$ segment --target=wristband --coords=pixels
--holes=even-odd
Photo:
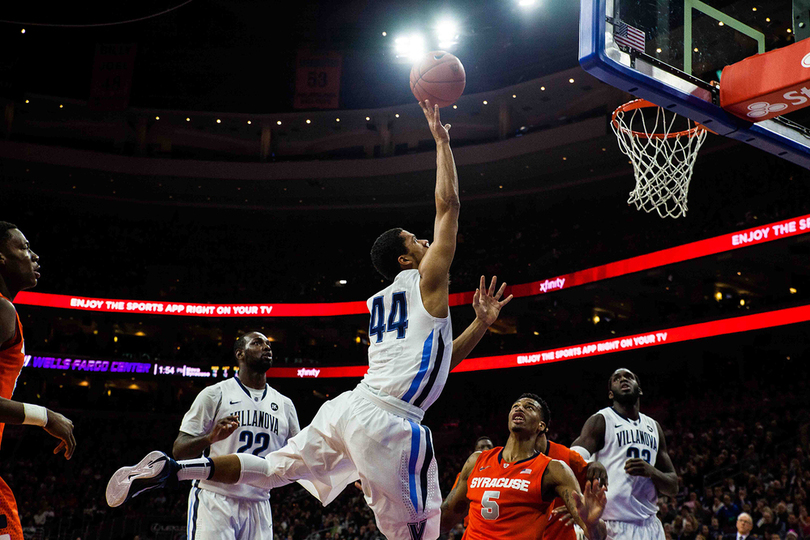
[[[46,426],[48,419],[47,409],[41,406],[25,403],[23,403],[24,415],[23,425],[34,425],[42,427]]]
[[[587,462],[591,459],[591,455],[589,451],[583,447],[579,446],[573,446],[569,449],[577,453]]]

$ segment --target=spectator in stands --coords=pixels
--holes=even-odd
[[[733,501],[730,493],[725,493],[723,496],[723,504],[715,512],[718,518],[721,528],[724,532],[728,532],[729,530],[733,530],[735,521],[741,510]]]
[[[757,537],[751,535],[754,523],[752,517],[746,513],[741,513],[737,516],[736,523],[736,532],[727,534],[723,538],[726,540],[753,540]]]

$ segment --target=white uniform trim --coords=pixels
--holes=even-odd
[[[401,271],[390,286],[368,299],[367,304],[371,316],[369,328],[369,369],[363,380],[367,386],[377,392],[405,402],[425,411],[439,396],[447,380],[452,354],[452,325],[450,315],[444,318],[432,317],[424,307],[420,289],[421,277],[417,269]]]

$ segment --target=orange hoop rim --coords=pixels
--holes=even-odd
[[[617,120],[617,116],[620,112],[623,113],[638,109],[645,108],[661,107],[647,100],[639,98],[621,105],[614,110],[612,114],[611,122],[617,130],[638,138],[655,139],[667,139],[676,138],[684,136],[688,137],[692,137],[704,131],[711,131],[704,126],[696,122],[694,127],[689,129],[667,134],[662,134],[656,133],[650,134],[643,132],[635,131],[619,125]]]

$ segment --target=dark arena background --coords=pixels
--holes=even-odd
[[[454,331],[461,332],[475,316],[469,302],[481,275],[496,275],[516,296],[448,384],[423,421],[433,432],[444,497],[480,435],[505,443],[507,408],[523,392],[539,393],[551,407],[550,439],[570,445],[589,416],[607,404],[607,379],[619,366],[633,370],[642,379],[641,411],[660,421],[680,483],[677,497],[659,497],[659,515],[671,540],[713,540],[734,532],[737,514],[748,512],[761,539],[809,538],[810,442],[810,177],[807,170],[731,139],[710,134],[696,161],[686,216],[673,221],[627,206],[634,173],[610,128],[610,112],[633,97],[586,74],[577,64],[578,3],[503,0],[475,2],[298,2],[290,6],[254,0],[152,0],[85,7],[4,6],[0,28],[0,103],[6,112],[0,130],[0,220],[17,223],[41,258],[42,279],[15,301],[24,328],[26,360],[13,399],[47,406],[73,419],[78,447],[71,461],[51,455],[55,440],[35,427],[6,425],[0,452],[0,473],[16,495],[26,539],[185,539],[188,488],[145,495],[120,508],[107,508],[103,492],[111,473],[154,449],[170,452],[183,415],[201,388],[234,375],[232,345],[241,332],[259,329],[272,340],[275,360],[267,382],[292,399],[305,426],[324,401],[354,387],[363,373],[369,339],[365,300],[385,285],[370,263],[369,248],[381,231],[401,225],[421,238],[432,238],[435,143],[407,83],[418,32],[426,50],[446,49],[462,59],[468,86],[455,107],[443,108],[458,168],[462,207],[450,288]],[[382,538],[359,490],[352,486],[326,508],[294,484],[271,493],[276,540],[368,540]],[[462,538],[461,523],[446,538]]]

